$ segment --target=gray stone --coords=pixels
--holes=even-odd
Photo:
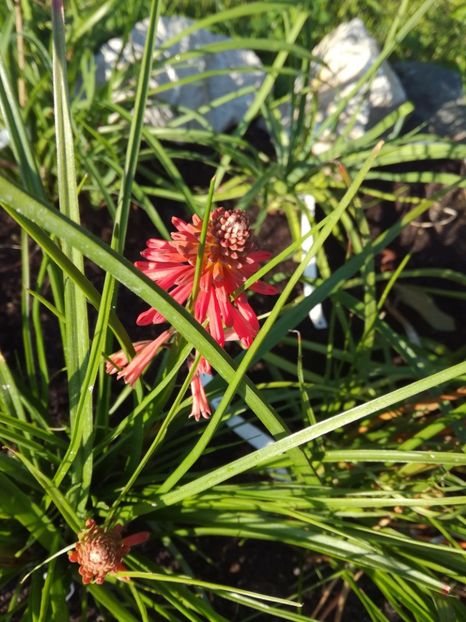
[[[416,108],[406,124],[406,129],[409,130],[423,124],[427,132],[462,142],[466,142],[466,99],[463,95],[463,87],[460,73],[435,63],[424,63],[412,61],[405,61],[394,64],[394,66],[409,98]]]
[[[457,142],[466,143],[466,99],[464,98],[458,100],[449,102],[443,105],[428,122],[428,131],[439,136],[449,138]]]
[[[447,68],[435,63],[428,63],[413,61],[404,61],[394,64],[394,68],[402,84],[408,98],[414,105],[416,116],[423,121],[427,121],[447,103],[460,99],[463,94],[463,87],[460,73],[452,69]]]
[[[204,46],[230,41],[227,37],[196,28],[196,21],[180,16],[160,17],[158,24],[156,50],[160,50],[150,82],[150,89],[155,90],[168,85],[167,89],[154,93],[146,112],[146,122],[155,126],[165,126],[188,109],[196,112],[201,118],[197,120],[191,119],[180,125],[189,128],[209,125],[214,132],[221,132],[239,123],[243,118],[265,76],[260,60],[254,52],[246,50],[231,50],[207,53]],[[148,19],[138,23],[133,29],[125,46],[121,38],[113,38],[103,46],[96,58],[98,83],[103,83],[113,79],[114,69],[123,70],[125,77],[114,91],[114,99],[119,102],[133,94],[135,74],[131,75],[132,67],[138,64],[142,56],[147,33]],[[214,101],[237,92],[241,94],[218,105]],[[217,74],[196,78],[199,73],[214,72]],[[189,51],[189,57],[183,60],[180,55]],[[172,38],[176,38],[174,44],[169,43]],[[186,83],[180,84],[185,79]]]

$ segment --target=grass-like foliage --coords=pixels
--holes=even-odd
[[[185,108],[162,129],[143,124],[147,101],[158,101],[149,77],[169,60],[155,47],[158,16],[174,4],[84,0],[40,2],[6,0],[0,9],[0,123],[9,131],[10,143],[0,157],[0,205],[21,229],[21,308],[16,355],[0,356],[0,555],[1,620],[47,621],[84,620],[316,620],[333,615],[335,620],[409,621],[466,620],[466,609],[460,598],[466,578],[464,503],[464,404],[460,403],[466,370],[461,351],[450,350],[423,334],[422,320],[414,343],[402,322],[391,320],[389,303],[394,290],[422,301],[465,296],[454,288],[465,284],[466,276],[448,269],[410,270],[408,260],[389,272],[375,271],[379,255],[399,234],[451,189],[465,186],[458,174],[435,172],[432,160],[466,158],[466,147],[419,133],[399,133],[412,105],[405,104],[355,141],[348,132],[333,135],[349,98],[317,125],[313,97],[304,79],[313,60],[309,44],[316,9],[310,3],[278,1],[199,3],[195,11],[200,26],[231,34],[234,41],[218,43],[208,53],[247,46],[262,55],[266,77],[239,125],[228,134],[214,133],[205,120],[188,130],[182,123],[201,115]],[[258,279],[274,283],[280,292],[272,301],[250,346],[244,350],[234,343],[224,348],[204,316],[197,322],[193,315],[202,280],[204,255],[209,253],[209,220],[226,201],[229,209],[254,210],[257,232],[266,219],[285,214],[291,239],[228,299],[246,300]],[[191,296],[184,307],[132,263],[137,257],[127,253],[127,235],[135,207],[145,212],[154,229],[140,232],[140,251],[148,237],[169,240],[171,215],[202,223]],[[172,330],[153,367],[130,387],[104,371],[112,352],[120,349],[131,359],[136,316],[145,303],[166,317]],[[298,572],[271,594],[260,593],[246,575],[240,586],[228,584],[219,542],[240,548],[250,541],[261,541],[264,568],[269,545],[294,563]],[[97,83],[94,55],[102,43],[117,34],[126,37],[138,19],[149,18],[144,56],[127,77],[116,66],[108,84]],[[379,65],[419,27],[435,2],[401,3],[376,62],[354,89],[366,89]],[[214,377],[205,389],[213,411],[209,421],[187,419],[194,402],[187,391],[199,365],[211,365]],[[376,237],[371,237],[365,208],[376,200],[407,203],[404,215]],[[268,445],[254,450],[226,425],[239,415],[271,437]],[[274,148],[262,150],[244,137],[251,121],[262,115]],[[308,311],[323,302],[329,329],[319,334],[308,325]],[[209,169],[212,183],[192,187],[181,171],[201,165]],[[439,191],[428,198],[397,193],[394,189],[434,182]],[[82,225],[97,215],[112,232],[107,244]],[[315,257],[320,274],[310,295],[301,294],[308,264]],[[123,288],[141,299],[141,307],[130,314],[120,301]],[[112,100],[112,85],[131,79],[126,99]],[[302,213],[309,217],[313,242],[303,252]],[[325,135],[334,136],[327,150],[315,156],[313,144]],[[285,129],[279,109],[284,102],[292,108],[291,126]],[[95,555],[107,556],[106,570],[92,572]],[[320,208],[318,219],[305,207],[311,194]],[[361,618],[344,608],[351,593]],[[426,289],[424,277],[435,277],[442,286]],[[182,64],[190,54],[183,51],[169,62]],[[344,260],[338,266],[329,254],[333,247]]]

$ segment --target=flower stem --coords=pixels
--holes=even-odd
[[[202,271],[206,237],[212,207],[215,188],[215,184],[216,178],[213,176],[210,183],[206,206],[203,218],[203,223],[200,236],[194,277],[193,286],[189,307],[190,312],[193,309],[199,290],[200,279]]]

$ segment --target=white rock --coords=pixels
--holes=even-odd
[[[230,50],[210,53],[202,50],[206,46],[230,40],[226,37],[214,34],[204,29],[195,29],[170,46],[170,39],[179,36],[187,29],[195,25],[195,21],[181,16],[160,17],[157,30],[156,58],[150,83],[151,91],[169,83],[169,88],[153,96],[146,112],[146,122],[156,126],[164,126],[182,113],[182,109],[189,109],[201,114],[215,132],[220,132],[239,123],[244,116],[264,78],[261,62],[254,52],[246,50]],[[137,69],[142,55],[147,33],[148,19],[136,24],[125,46],[121,38],[113,38],[103,46],[96,58],[98,83],[109,81],[115,68],[128,71],[124,81],[114,88],[114,97],[117,102],[128,97],[134,90],[135,73],[131,76],[132,68]],[[246,88],[250,90],[246,93],[215,107],[214,101]],[[222,73],[193,80],[185,84],[179,84],[179,80],[195,78],[199,73],[212,71]],[[202,127],[202,121],[188,120],[182,127]],[[189,58],[183,60],[180,55],[186,52],[192,53]],[[162,101],[170,107],[160,106]]]
[[[374,38],[370,36],[361,20],[357,18],[342,24],[329,34],[312,50],[312,54],[322,60],[321,64],[314,63],[312,69],[312,86],[318,93],[318,109],[317,122],[327,118],[335,109],[338,102],[348,94],[362,76],[372,65],[381,52]],[[355,121],[349,134],[349,138],[355,139],[363,135],[366,130],[386,115],[390,111],[406,101],[406,95],[399,80],[386,60],[377,71],[366,94],[361,93],[353,97],[342,112],[337,128],[337,135],[342,133],[346,125]],[[330,146],[333,137],[328,134],[322,138],[321,142],[315,145],[314,152],[320,153]]]
[[[2,149],[9,145],[10,141],[10,137],[7,129],[5,128],[0,128],[0,149]]]
[[[300,198],[306,208],[301,211],[301,236],[304,237],[311,231],[311,219],[314,220],[315,214],[315,209],[316,205],[314,196],[309,194],[301,194]],[[328,328],[327,322],[323,312],[322,304],[319,303],[310,309],[308,316],[313,325],[319,330]],[[304,270],[303,277],[310,279],[316,279],[318,275],[316,256],[314,255]],[[303,253],[307,253],[312,248],[315,236],[311,235],[302,242],[302,249]],[[303,282],[303,294],[305,298],[311,295],[315,289],[313,285],[307,282]]]

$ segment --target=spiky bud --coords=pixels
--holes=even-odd
[[[223,208],[218,208],[212,213],[211,222],[211,230],[213,234],[222,248],[223,254],[235,259],[245,255],[251,249],[252,243],[252,233],[250,229],[249,221],[245,213],[240,210],[226,210]]]
[[[99,584],[103,583],[107,574],[126,569],[121,560],[130,550],[133,545],[141,543],[148,539],[149,535],[146,531],[125,538],[121,537],[122,526],[118,525],[109,530],[99,527],[93,519],[87,519],[86,524],[86,529],[80,532],[78,541],[74,549],[68,553],[69,560],[80,565],[79,572],[85,585],[93,582]]]

